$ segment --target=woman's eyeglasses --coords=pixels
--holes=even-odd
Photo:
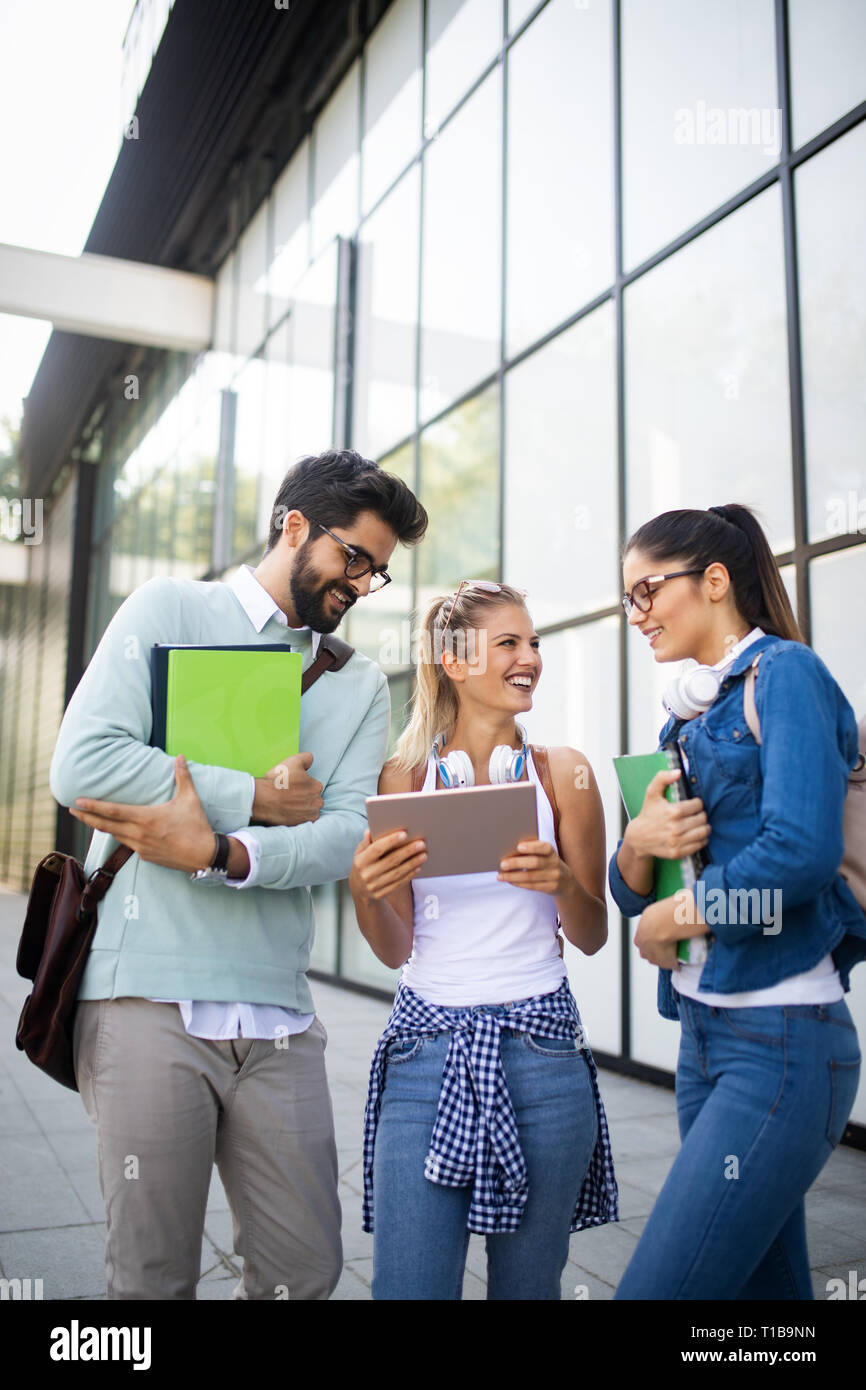
[[[703,574],[705,569],[701,568],[648,576],[634,585],[630,593],[624,593],[621,598],[621,603],[626,616],[630,617],[634,607],[643,613],[647,613],[652,609],[653,593],[650,586],[658,584],[666,580],[687,575]]]

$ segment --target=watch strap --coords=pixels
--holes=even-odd
[[[223,872],[227,870],[230,848],[229,837],[223,833],[215,832],[215,851],[209,867],[214,870]]]

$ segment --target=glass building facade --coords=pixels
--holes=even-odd
[[[527,728],[535,740],[583,749],[602,786],[611,849],[623,825],[611,756],[655,747],[663,673],[627,630],[619,607],[621,542],[640,522],[665,509],[742,501],[757,508],[784,573],[802,626],[862,718],[866,708],[866,562],[866,181],[866,7],[858,0],[729,0],[716,4],[677,0],[393,0],[218,270],[213,347],[199,358],[147,353],[103,415],[87,649],[125,596],[154,573],[216,578],[260,557],[279,480],[298,455],[349,444],[409,481],[430,513],[430,531],[419,549],[395,554],[392,584],[357,607],[340,631],[389,673],[396,738],[411,690],[413,616],[426,599],[469,576],[502,579],[527,590],[546,666]],[[590,960],[566,946],[567,962],[590,1039],[599,1053],[670,1073],[675,1064],[676,1034],[655,1012],[655,980],[612,906],[610,943]],[[397,975],[378,964],[357,929],[345,884],[316,890],[316,969],[362,986],[390,989]],[[866,969],[855,973],[851,1011],[866,1030]],[[853,1118],[866,1123],[866,1091]]]

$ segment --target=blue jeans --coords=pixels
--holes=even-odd
[[[571,1217],[595,1146],[598,1120],[586,1056],[571,1042],[502,1030],[501,1057],[528,1172],[529,1198],[517,1232],[486,1236],[489,1300],[559,1300],[561,1275],[568,1256]],[[388,1047],[385,1080],[374,1154],[374,1300],[460,1300],[470,1231],[466,1227],[471,1188],[441,1186],[424,1178],[424,1165],[435,1120],[443,1072],[451,1036],[450,1032],[408,1040],[396,1039]],[[505,1006],[477,1006],[505,1011]]]
[[[708,1300],[813,1298],[805,1229],[804,1196],[842,1136],[856,1094],[861,1066],[857,1034],[846,1004],[722,1009],[678,995],[682,1034],[677,1076],[677,1098],[681,1148],[616,1293],[616,1299]]]

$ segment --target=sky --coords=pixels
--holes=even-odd
[[[122,136],[121,70],[122,42],[134,6],[132,0],[0,0],[0,242],[71,255],[80,254],[116,159]],[[20,420],[22,397],[27,394],[52,328],[49,323],[0,314],[0,419]]]

